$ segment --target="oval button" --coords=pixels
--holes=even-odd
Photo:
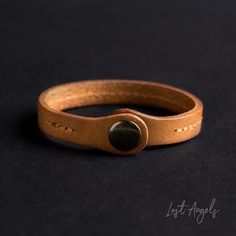
[[[125,120],[121,120],[112,125],[112,126],[109,131],[109,135],[108,135],[110,143],[112,144],[112,146],[121,151],[129,151],[137,147],[140,143],[142,136],[141,130],[140,129],[137,124],[133,123],[135,122]]]

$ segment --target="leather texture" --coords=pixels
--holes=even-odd
[[[113,153],[123,155],[128,155],[137,153],[147,146],[172,144],[182,142],[190,139],[198,135],[201,129],[203,110],[203,104],[197,97],[183,90],[170,86],[162,84],[144,81],[128,80],[92,80],[63,84],[50,88],[42,93],[39,98],[38,107],[38,120],[40,128],[45,134],[54,138],[71,143],[85,145]],[[115,110],[112,114],[102,117],[86,117],[67,113],[63,110],[85,106],[103,104],[135,104],[166,109],[176,113],[177,115],[161,117],[162,116],[154,116],[146,114],[130,109],[121,109]],[[130,151],[123,152],[116,149],[110,144],[108,137],[109,130],[112,125],[121,120],[127,120],[135,122],[141,130],[142,134],[142,138],[140,143],[137,147]]]

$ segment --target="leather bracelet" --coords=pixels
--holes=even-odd
[[[202,102],[195,96],[183,90],[170,86],[158,83],[132,80],[91,80],[64,84],[49,88],[40,95],[38,105],[38,120],[40,129],[47,135],[60,140],[76,144],[84,145],[120,155],[128,155],[137,153],[148,146],[172,144],[182,142],[190,139],[198,135],[201,129],[203,108]],[[166,109],[171,111],[178,115],[166,116],[153,116],[131,109],[125,108],[116,110],[112,114],[101,117],[86,117],[67,113],[63,110],[79,107],[100,104],[136,104],[140,105]]]

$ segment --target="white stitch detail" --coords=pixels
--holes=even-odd
[[[181,128],[175,130],[175,132],[180,133],[187,131],[192,130],[197,126],[200,124],[201,124],[202,120],[200,120],[200,121],[194,124]]]

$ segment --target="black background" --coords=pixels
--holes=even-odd
[[[236,192],[235,130],[236,24],[236,1],[187,1],[182,0],[152,1],[102,1],[80,0],[54,1],[50,0],[26,1],[0,0],[0,7],[0,107],[0,232],[0,236],[11,235],[130,235],[236,235]],[[45,139],[38,133],[36,102],[41,91],[53,85],[70,81],[113,77],[117,79],[133,79],[163,82],[189,90],[204,101],[205,111],[203,130],[200,136],[193,140],[183,144],[150,148],[135,156],[122,158],[96,150],[92,150],[81,147],[77,149],[57,145]],[[214,220],[209,214],[199,226],[193,216],[180,216],[176,219],[165,217],[170,203],[179,204],[185,199],[189,205],[196,201],[199,207],[208,207],[213,198],[217,199],[215,208],[221,209]],[[79,110],[80,114],[95,115],[108,114],[114,107],[105,107],[100,108],[96,107]]]

